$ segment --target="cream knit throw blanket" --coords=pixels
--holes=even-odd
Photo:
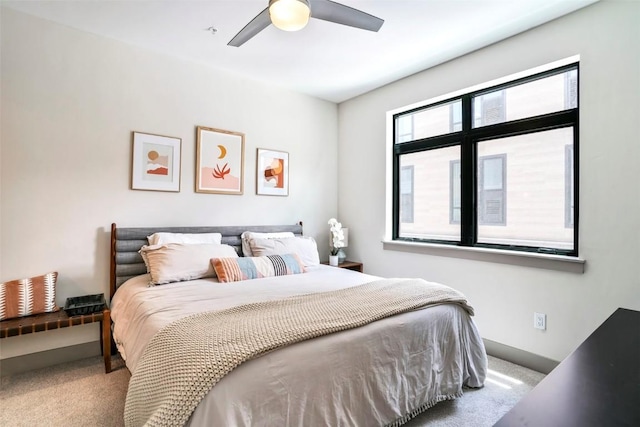
[[[125,407],[125,426],[183,426],[200,401],[222,377],[244,362],[283,346],[327,334],[361,326],[380,319],[431,305],[450,302],[460,304],[473,316],[473,310],[461,293],[446,286],[417,279],[385,279],[341,290],[296,296],[278,300],[253,303],[223,310],[192,315],[176,321],[159,331],[150,341],[130,381]]]

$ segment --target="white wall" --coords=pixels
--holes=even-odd
[[[640,310],[640,180],[637,175],[640,162],[639,122],[640,117],[640,2],[603,0],[596,4],[514,37],[340,104],[339,109],[339,220],[350,229],[349,259],[364,260],[366,272],[383,276],[415,276],[445,283],[463,291],[476,309],[476,322],[484,338],[556,360],[563,359],[618,307]],[[381,243],[385,230],[385,113],[391,110],[571,56],[580,54],[580,255],[587,260],[584,274],[579,274],[449,257],[384,250]],[[533,330],[533,311],[547,313],[547,331]]]
[[[59,271],[57,304],[63,305],[67,297],[109,291],[109,232],[112,221],[122,226],[292,224],[302,219],[305,233],[319,240],[321,256],[328,257],[326,221],[337,213],[337,105],[250,81],[197,64],[168,57],[2,8],[1,35],[1,174],[0,281]],[[243,196],[194,193],[195,129],[198,125],[246,133],[244,191]],[[131,134],[133,130],[182,138],[182,184],[180,193],[130,191]],[[97,324],[1,340],[0,359],[99,339]],[[290,195],[286,197],[255,196],[256,151],[258,147],[290,152]]]

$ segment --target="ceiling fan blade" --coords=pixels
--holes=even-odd
[[[242,45],[271,24],[271,21],[268,8],[266,8],[244,27],[241,31],[237,33],[234,37],[228,44],[230,46],[238,47]]]
[[[384,22],[384,20],[348,6],[328,0],[309,0],[311,11],[311,16],[318,19],[376,32],[379,30]]]

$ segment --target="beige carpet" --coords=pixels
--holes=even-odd
[[[29,426],[58,426],[62,427],[89,426],[122,426],[125,395],[130,375],[119,357],[114,358],[114,371],[106,376],[101,356],[24,373],[1,378],[0,404],[0,426],[14,427]],[[477,390],[466,390],[462,398],[438,404],[405,425],[410,427],[433,426],[438,427],[491,426],[542,379],[544,375],[493,357],[489,357],[489,374],[485,387]]]
[[[0,426],[22,427],[31,426],[65,426],[69,427],[82,426],[123,426],[124,402],[130,375],[120,357],[115,357],[112,364],[114,371],[105,375],[103,358],[98,356],[90,358],[23,373],[1,377],[0,406]]]

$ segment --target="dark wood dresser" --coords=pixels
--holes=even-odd
[[[500,427],[526,426],[531,427],[597,427],[640,426],[640,311],[619,308],[600,326],[571,354],[563,361],[528,394],[494,425]]]

